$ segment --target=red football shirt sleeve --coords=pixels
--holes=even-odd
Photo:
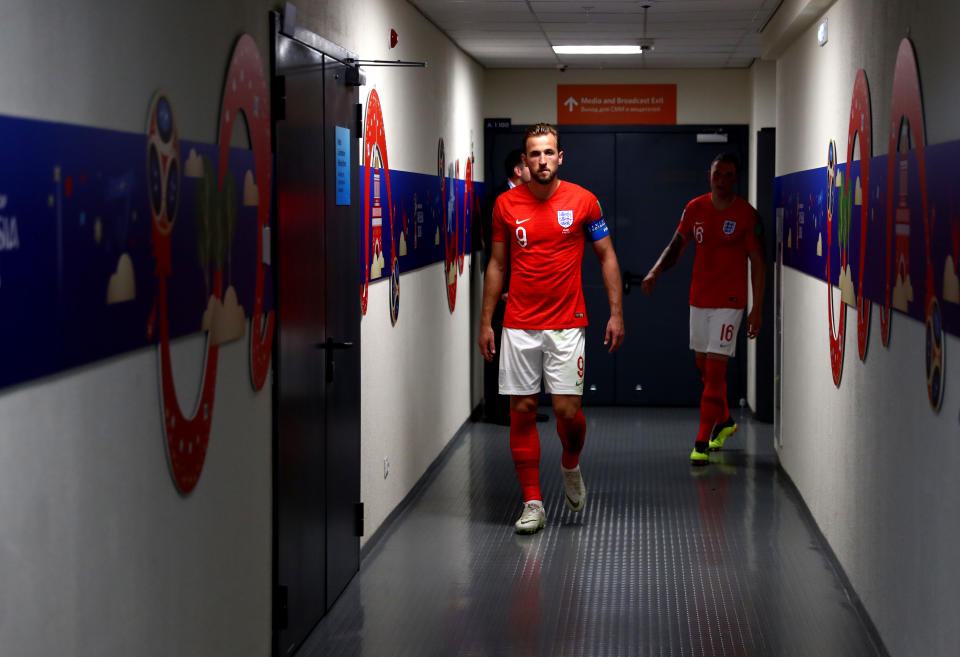
[[[763,231],[763,225],[762,220],[757,212],[754,209],[750,214],[750,219],[748,225],[748,229],[746,233],[746,247],[748,252],[759,251],[762,253],[764,248],[762,237]]]
[[[692,208],[693,203],[689,202],[685,208],[678,225],[676,231],[684,237],[687,242],[693,238],[693,216],[695,213]]]

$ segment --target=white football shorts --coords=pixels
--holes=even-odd
[[[690,349],[694,351],[721,354],[731,357],[735,355],[737,335],[744,311],[743,309],[720,308],[703,308],[690,306]]]
[[[541,375],[547,394],[582,395],[584,377],[585,327],[574,328],[535,330],[503,328],[499,365],[499,393],[505,395],[534,395],[540,392]]]

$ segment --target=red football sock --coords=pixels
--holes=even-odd
[[[723,412],[723,395],[725,383],[726,360],[706,359],[705,365],[704,378],[705,385],[701,399],[700,426],[696,442],[701,443],[709,442],[714,423],[723,422],[726,418],[721,416]]]
[[[536,424],[536,411],[526,412],[511,410],[510,439],[510,446],[518,477],[523,493],[524,501],[542,500],[539,484],[539,472],[540,444]]]
[[[724,374],[722,378],[721,392],[722,408],[721,414],[718,418],[717,423],[723,423],[732,417],[729,408],[727,398],[727,387],[725,371],[726,365],[726,361],[722,361],[724,364]]]
[[[581,409],[572,419],[557,418],[557,431],[563,446],[561,461],[562,466],[567,469],[572,469],[577,467],[579,463],[579,456],[584,446],[586,427],[586,421]]]

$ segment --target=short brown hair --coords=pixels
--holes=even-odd
[[[561,150],[559,143],[559,135],[557,129],[554,125],[546,123],[536,123],[528,128],[525,134],[523,152],[526,153],[527,140],[530,138],[545,135],[553,135],[557,142],[557,151]]]

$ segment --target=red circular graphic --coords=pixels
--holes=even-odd
[[[837,332],[834,334],[834,327],[833,288],[831,274],[831,263],[833,224],[833,205],[837,163],[837,153],[835,141],[831,140],[828,149],[827,181],[828,185],[827,204],[827,234],[825,275],[827,284],[828,300],[829,340],[832,376],[835,386],[839,386],[843,367],[845,336],[846,303],[841,299]],[[841,249],[841,273],[846,263],[846,250]],[[840,203],[845,202],[841,198]]]
[[[374,189],[371,179],[374,175],[374,170],[382,167],[382,180],[380,184],[386,191],[388,230],[394,225],[394,210],[392,202],[389,167],[384,124],[381,106],[376,90],[372,89],[368,96],[364,126],[364,182],[365,194],[362,244],[363,251],[362,264],[363,270],[362,275],[361,308],[362,314],[366,314],[368,299],[368,288],[370,277],[370,267],[372,259],[371,226],[371,193]],[[399,279],[396,286],[399,293]]]
[[[872,116],[868,84],[865,71],[861,68],[857,74],[854,86],[848,134],[847,165],[848,174],[845,181],[845,189],[848,196],[853,193],[850,173],[853,154],[853,148],[858,135],[860,140],[860,189],[862,193],[862,202],[860,208],[860,240],[857,297],[858,354],[861,361],[865,359],[869,334],[871,301],[863,295],[863,285],[865,265],[866,241],[869,218],[870,192],[870,163],[872,152]]]
[[[219,135],[218,190],[222,190],[223,180],[226,173],[233,126],[239,112],[243,112],[247,122],[255,166],[254,176],[258,191],[257,222],[257,258],[254,308],[251,320],[252,325],[250,348],[251,381],[255,391],[263,388],[269,368],[274,326],[274,312],[267,313],[265,327],[263,314],[265,270],[262,254],[264,229],[268,227],[270,219],[271,185],[270,104],[262,63],[254,39],[245,33],[238,40],[229,66],[222,97]]]
[[[903,160],[901,166],[905,166],[909,144],[905,144],[901,138],[901,131],[908,133],[915,150],[921,200],[921,209],[924,231],[926,266],[924,312],[928,335],[936,326],[938,336],[940,324],[939,305],[935,297],[933,264],[930,251],[931,225],[928,202],[924,149],[925,137],[923,107],[917,63],[912,41],[906,38],[900,42],[895,68],[891,106],[888,154],[886,207],[887,215],[887,236],[885,290],[884,306],[881,312],[881,329],[883,345],[888,345],[890,332],[891,284],[895,274],[891,268],[891,254],[893,250],[893,223],[894,217],[893,198],[896,179],[894,173],[899,158]],[[944,364],[944,351],[941,338],[939,349],[936,340],[929,342],[925,361],[928,385],[928,399],[933,410],[938,412],[942,401]],[[929,381],[937,377],[942,384],[934,387]]]
[[[167,278],[171,271],[171,237],[175,222],[177,205],[167,192],[171,189],[178,189],[179,163],[179,145],[175,121],[170,103],[161,92],[154,97],[148,121],[147,160],[152,227],[151,231],[157,288],[154,310],[149,320],[147,334],[152,338],[155,320],[159,333],[159,353],[161,368],[161,401],[163,409],[163,424],[169,462],[176,487],[183,494],[189,494],[199,481],[208,444],[216,384],[218,349],[207,333],[206,355],[199,399],[191,417],[187,418],[180,409],[172,371],[167,300]],[[223,278],[221,270],[215,270],[213,276],[213,294],[221,299]]]
[[[452,175],[448,184],[445,166],[445,149],[442,137],[438,144],[438,165],[440,176],[441,191],[440,195],[442,238],[444,254],[444,273],[446,285],[448,305],[450,312],[454,311],[456,302],[457,282],[457,269],[456,264],[458,243],[457,239],[458,233],[456,219],[458,208],[456,201],[456,176]],[[449,223],[453,223],[453,233],[451,237]],[[451,163],[451,169],[455,166]],[[449,192],[450,198],[446,197]]]

